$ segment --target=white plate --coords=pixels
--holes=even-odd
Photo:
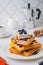
[[[11,33],[7,32],[6,33],[0,36],[0,38],[3,38],[9,36],[10,34]]]
[[[8,44],[5,48],[4,46],[4,51],[5,55],[11,58],[16,59],[26,60],[35,59],[39,58],[43,56],[43,37],[37,37],[36,40],[42,44],[42,48],[41,48],[39,53],[38,54],[26,57],[14,54],[10,53],[9,50],[10,46]],[[29,31],[31,34],[33,32],[31,28],[31,32]],[[37,29],[38,29],[38,28],[37,27]],[[40,29],[40,28],[39,27],[39,29]],[[35,29],[34,28],[34,30],[35,30]]]

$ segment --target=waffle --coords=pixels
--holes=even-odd
[[[29,46],[35,38],[36,37],[32,37],[29,39],[26,40],[28,41],[22,40],[20,40],[16,43],[24,46]]]
[[[27,36],[23,38],[19,39],[16,37],[15,37],[11,39],[11,43],[17,43],[18,44],[27,46],[30,45],[35,38],[35,37],[30,34],[30,35]]]

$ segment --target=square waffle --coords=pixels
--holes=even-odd
[[[11,40],[11,43],[14,43],[27,46],[30,45],[35,38],[34,36],[30,34],[31,35],[27,35],[26,37],[19,39],[17,37],[13,37]]]

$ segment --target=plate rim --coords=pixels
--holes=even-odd
[[[43,57],[43,54],[38,56],[38,55],[37,56],[36,55],[33,55],[33,56],[27,56],[26,58],[25,56],[20,56],[20,55],[13,54],[9,52],[6,53],[6,50],[9,51],[7,49],[8,46],[10,48],[10,46],[9,45],[6,45],[6,47],[5,46],[3,50],[5,55],[10,58],[12,58],[12,59],[19,59],[19,60],[32,60],[32,59],[37,59],[41,57]],[[9,55],[9,54],[11,54]],[[13,56],[15,56],[13,57]],[[6,48],[6,49],[5,48]],[[8,53],[9,53],[9,54]],[[34,56],[34,57],[33,57]]]

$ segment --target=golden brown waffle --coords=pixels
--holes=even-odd
[[[20,40],[16,43],[24,46],[29,46],[33,41],[35,38],[36,37],[32,37],[29,39],[26,40],[28,41],[22,40]]]
[[[15,37],[11,39],[11,43],[17,43],[18,44],[27,46],[30,45],[35,38],[34,36],[30,35],[29,35],[24,38],[19,39],[16,37]]]
[[[19,39],[17,40],[21,40],[25,38],[28,39],[29,39],[34,36],[31,34],[28,35],[23,35],[15,36]]]
[[[26,50],[38,48],[41,48],[41,44],[39,43],[35,40],[34,40],[31,45],[27,46],[22,45],[18,44],[20,45],[12,43],[11,42],[10,46],[16,49],[20,52]]]

